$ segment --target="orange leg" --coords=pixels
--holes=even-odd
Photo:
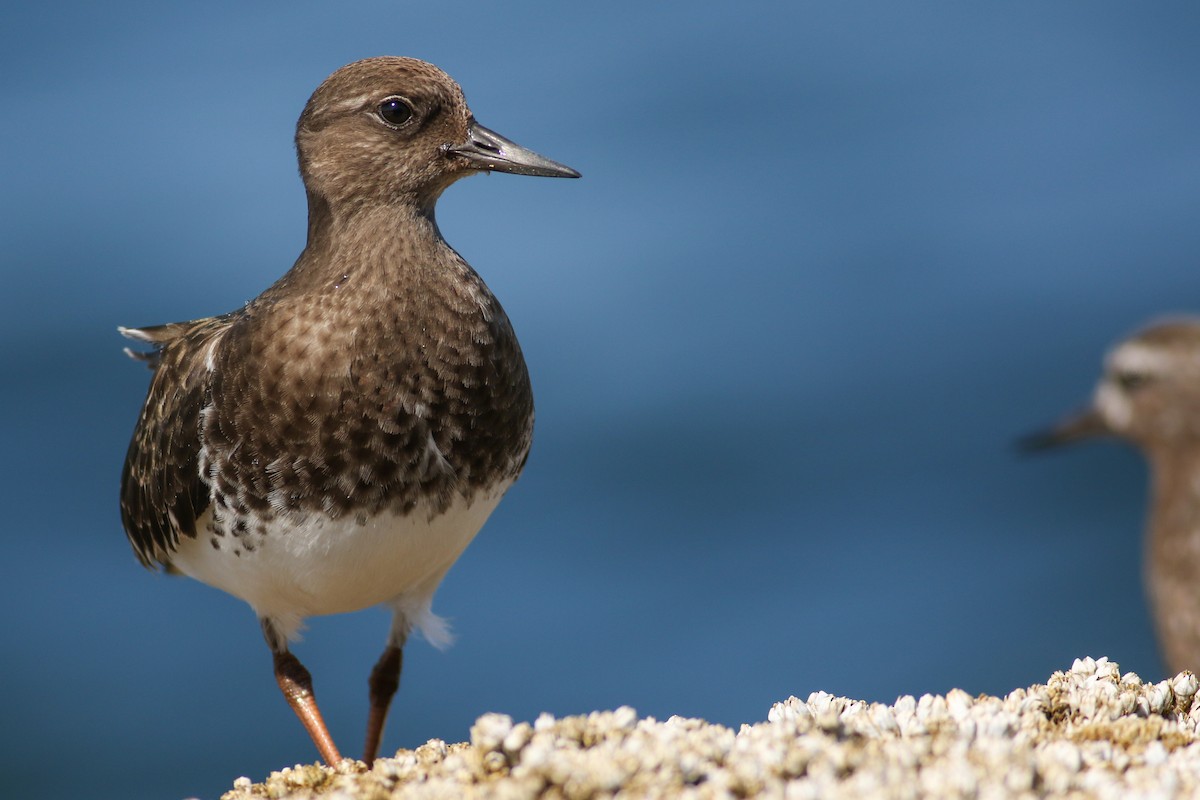
[[[363,759],[368,767],[372,765],[377,755],[384,727],[391,702],[398,688],[403,660],[401,646],[389,645],[385,650],[371,672],[369,680],[369,689],[370,705]]]
[[[274,651],[274,671],[278,684],[286,699],[308,732],[324,761],[331,766],[341,761],[341,756],[331,737],[317,705],[312,687],[311,675],[295,656],[286,650]]]

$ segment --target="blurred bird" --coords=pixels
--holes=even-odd
[[[1135,444],[1149,462],[1151,473],[1151,504],[1145,541],[1144,573],[1159,645],[1171,675],[1186,669],[1200,672],[1200,319],[1177,319],[1153,324],[1113,348],[1107,356],[1105,372],[1096,388],[1091,405],[1052,428],[1022,440],[1025,448],[1037,450],[1100,436],[1112,436]]]
[[[310,675],[288,648],[306,616],[349,612],[382,603],[394,612],[386,648],[370,676],[365,762],[373,762],[401,671],[402,647],[414,627],[439,646],[449,640],[444,623],[430,611],[435,589],[523,468],[532,436],[533,400],[522,353],[505,312],[476,272],[442,239],[433,213],[437,198],[455,180],[487,170],[548,177],[579,177],[579,173],[519,146],[475,122],[456,82],[430,63],[388,56],[356,62],[334,72],[311,96],[297,124],[296,145],[309,208],[308,243],[291,270],[243,308],[220,316],[147,328],[121,328],[122,334],[155,347],[136,356],[155,370],[124,465],[120,503],[124,528],[140,562],[191,576],[249,602],[259,618],[280,688],[328,764],[342,759],[317,708]]]

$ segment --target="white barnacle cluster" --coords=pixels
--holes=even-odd
[[[700,720],[639,718],[632,708],[557,719],[545,713],[531,724],[497,714],[485,714],[471,727],[471,742],[448,746],[439,740],[376,762],[372,771],[346,761],[336,769],[298,767],[276,773],[257,787],[242,778],[224,800],[258,797],[327,798],[614,798],[631,797],[730,798],[738,797],[805,798],[1103,798],[1200,796],[1200,704],[1193,704],[1199,683],[1190,671],[1158,683],[1145,683],[1106,659],[1078,659],[1068,671],[1054,673],[1047,682],[1001,696],[972,696],[956,688],[945,695],[904,696],[888,706],[819,693],[775,703],[765,721],[732,729]]]

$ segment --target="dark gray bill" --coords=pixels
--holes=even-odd
[[[447,151],[467,159],[479,169],[533,176],[579,178],[581,173],[564,165],[541,156],[472,121],[468,134],[468,141],[462,145],[448,147]]]
[[[1024,451],[1041,451],[1082,440],[1112,434],[1097,410],[1089,408],[1081,411],[1067,418],[1054,427],[1022,437],[1017,443],[1018,448]]]

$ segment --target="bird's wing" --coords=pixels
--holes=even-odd
[[[176,549],[180,536],[196,536],[196,521],[210,503],[210,487],[199,473],[200,417],[210,395],[210,366],[214,351],[232,323],[229,315],[139,329],[121,328],[119,332],[130,338],[155,345],[150,353],[125,352],[149,364],[155,371],[127,453],[123,470],[120,503],[123,526],[141,564],[152,568],[157,564],[169,569],[171,553]]]

